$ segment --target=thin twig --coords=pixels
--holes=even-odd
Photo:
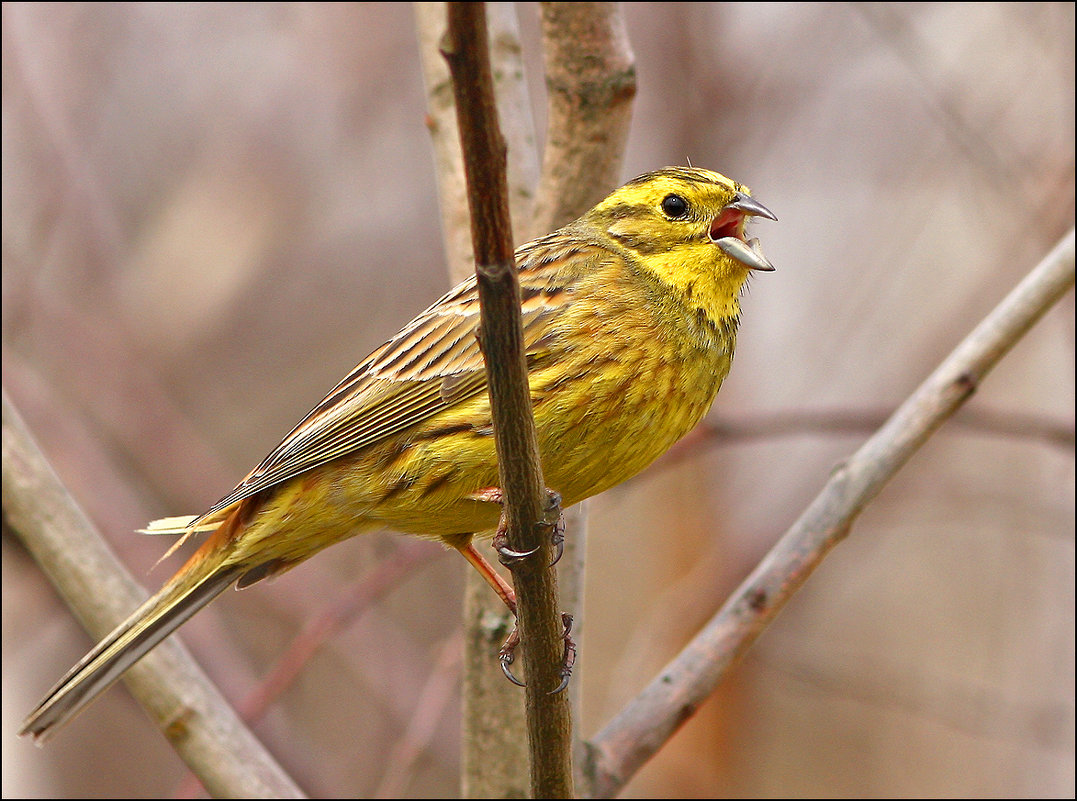
[[[846,436],[869,435],[882,426],[893,409],[873,408],[835,407],[812,410],[801,409],[736,416],[713,416],[706,419],[689,435],[672,448],[663,463],[669,465],[689,456],[701,447],[715,447],[785,437],[808,436]],[[1039,442],[1050,447],[1073,451],[1076,433],[1073,419],[1065,420],[1045,415],[1018,411],[1010,412],[981,408],[962,408],[953,418],[950,425],[980,434]]]
[[[430,543],[420,541],[401,544],[393,554],[380,562],[374,572],[356,581],[341,595],[335,598],[319,613],[308,619],[285,651],[280,654],[269,670],[254,689],[236,705],[235,710],[245,724],[252,725],[258,722],[282,694],[296,682],[311,660],[324,643],[366,611],[386,593],[398,587],[401,580],[418,566],[439,553],[440,549]],[[196,798],[200,794],[196,775],[187,774],[173,794],[174,799]]]
[[[525,730],[524,695],[504,678],[493,657],[515,621],[478,572],[468,569],[465,574],[464,611],[466,639],[462,692],[461,794],[465,797],[522,797],[528,793],[528,747],[525,739],[509,737],[505,733]],[[449,277],[454,284],[475,273],[460,139],[448,65],[437,50],[447,26],[447,3],[414,3],[427,101],[427,123],[433,148]],[[499,117],[508,146],[509,207],[514,231],[522,231],[531,217],[535,188],[538,181],[538,160],[514,4],[498,3],[488,6],[488,28]],[[582,525],[573,525],[558,576],[564,582],[570,547],[576,542]],[[579,610],[569,597],[567,609]],[[569,688],[576,693],[579,682]]]
[[[1074,285],[1074,233],[1072,229],[1049,255],[990,313],[860,449],[833,472],[824,489],[706,626],[664,670],[592,739],[588,769],[593,797],[608,797],[614,795],[668,739],[691,716],[827,554],[847,534],[859,513],[943,422],[972,395],[986,374],[1054,303]]]
[[[526,701],[532,792],[535,798],[572,797],[571,722],[567,697],[549,692],[560,684],[562,641],[555,572],[549,567],[552,553],[549,527],[540,524],[548,514],[525,364],[519,290],[507,200],[506,155],[495,106],[483,3],[451,3],[449,9],[448,33],[443,51],[451,70],[466,174],[481,312],[481,339],[485,358],[508,543],[513,550],[533,554],[513,564],[513,571],[527,680]]]
[[[323,644],[388,592],[400,587],[400,581],[419,565],[442,552],[434,544],[419,541],[400,545],[393,554],[381,561],[374,572],[353,584],[348,590],[337,597],[318,614],[307,620],[302,629],[289,646],[277,659],[258,686],[237,705],[237,710],[246,723],[254,723],[262,717],[274,701],[297,680],[309,661]]]

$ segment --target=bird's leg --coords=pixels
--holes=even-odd
[[[517,610],[516,596],[512,587],[505,580],[478,551],[470,540],[464,545],[454,545],[461,554],[479,573],[494,590],[515,617]]]
[[[519,629],[516,622],[517,606],[514,590],[476,549],[470,541],[465,545],[455,546],[464,558],[472,565],[494,590],[506,605],[513,616],[514,622],[513,627],[500,650],[498,656],[503,673],[513,683],[519,686],[526,686],[514,676],[510,667],[514,659],[514,652],[520,641]]]
[[[515,592],[492,567],[488,561],[469,543],[457,549],[474,566],[499,595],[515,617],[517,612]],[[549,567],[560,561],[564,548],[564,522],[560,512],[561,496],[555,491],[546,489],[547,502],[542,519],[536,525],[552,529],[551,540],[556,552]],[[501,563],[508,567],[533,555],[539,548],[524,552],[515,551],[507,545],[507,521],[503,513],[492,542]],[[576,646],[570,635],[573,617],[562,612],[564,651],[561,671],[562,681],[551,694],[559,693],[567,687],[575,660]],[[518,625],[514,624],[513,628],[499,651],[499,660],[504,674],[511,682],[519,686],[526,686],[513,675],[511,668],[520,639]],[[476,499],[503,505],[504,496],[499,488],[488,488],[472,495]]]

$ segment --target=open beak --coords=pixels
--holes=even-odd
[[[776,221],[777,217],[763,205],[742,192],[737,192],[732,201],[725,206],[719,216],[712,222],[709,234],[711,239],[723,252],[752,270],[771,271],[775,269],[762,253],[759,240],[755,238],[745,241],[744,236],[744,227],[745,217],[758,216]]]

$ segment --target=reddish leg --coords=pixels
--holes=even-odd
[[[478,551],[470,540],[464,545],[453,545],[495,591],[515,617],[517,612],[516,596],[513,589]],[[560,512],[561,496],[557,493],[547,489],[548,503],[546,513],[552,520],[539,523],[552,528],[552,540],[555,552],[551,567],[560,559],[563,552],[564,528]],[[550,694],[559,693],[567,687],[576,655],[576,646],[570,635],[572,620],[571,615],[562,614],[564,649],[561,684]],[[512,674],[510,667],[514,660],[514,653],[520,641],[519,628],[515,625],[499,651],[499,660],[504,674],[513,683],[521,687],[525,685]],[[508,547],[505,531],[505,520],[503,515],[493,541],[501,563],[507,566],[532,555],[534,551],[522,553],[514,551]],[[503,493],[496,487],[480,491],[472,496],[477,500],[503,504]]]
[[[517,606],[514,590],[505,580],[478,551],[470,540],[465,546],[454,546],[461,554],[479,573],[483,578],[494,590],[506,605],[511,613],[516,616]]]
[[[476,549],[470,541],[466,546],[454,546],[494,590],[506,605],[515,618],[517,607],[514,590]],[[504,674],[513,683],[519,686],[526,686],[512,674],[510,666],[514,660],[514,652],[520,641],[518,627],[514,621],[513,628],[499,651],[498,657]]]

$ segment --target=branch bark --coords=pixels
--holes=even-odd
[[[606,2],[542,2],[541,12],[547,92],[547,129],[543,163],[531,236],[540,235],[566,224],[604,198],[617,183],[631,119],[632,103],[636,93],[635,63],[619,3]]]
[[[481,340],[485,357],[509,547],[532,555],[512,565],[527,680],[526,707],[533,797],[572,797],[571,722],[567,697],[549,692],[560,684],[562,641],[555,573],[549,566],[551,558],[550,528],[542,522],[549,517],[541,472],[524,355],[519,291],[507,201],[506,146],[501,135],[495,107],[484,8],[482,3],[453,3],[449,5],[448,34],[443,51],[451,70],[466,174],[481,312]]]
[[[508,144],[509,206],[517,241],[543,234],[583,213],[618,183],[630,119],[630,99],[634,91],[634,58],[629,47],[619,3],[555,4],[542,17],[546,67],[561,90],[548,100],[549,139],[558,144],[548,147],[539,197],[534,196],[538,172],[534,133],[513,8],[508,4],[488,4],[488,27],[499,116]],[[523,727],[522,708],[514,703],[514,690],[492,666],[488,654],[506,632],[500,625],[505,618],[482,579],[468,571],[465,605],[469,645],[465,655],[463,792],[466,797],[511,797],[524,793],[514,766],[524,764],[526,753],[514,752],[521,742],[504,736]],[[449,75],[443,60],[429,57],[445,30],[445,3],[419,3],[415,5],[428,101],[427,124],[430,130],[438,179],[443,228],[450,275],[455,282],[466,277],[473,265],[461,155]],[[558,565],[559,587],[564,607],[575,614],[573,633],[581,652],[587,623],[583,612],[583,558],[586,547],[586,503],[567,509],[565,553]],[[592,86],[623,84],[630,75],[633,91],[595,98]],[[593,60],[575,58],[573,46],[586,31]],[[574,681],[566,692],[578,721],[581,683]],[[532,201],[548,210],[540,219],[532,213]],[[575,131],[583,145],[560,133],[563,128]],[[579,175],[590,185],[581,193]],[[588,103],[571,100],[590,97],[596,102]]]
[[[875,407],[838,406],[815,409],[797,409],[741,415],[736,417],[715,415],[703,421],[692,435],[681,440],[664,462],[670,464],[702,447],[722,447],[748,442],[784,437],[807,436],[843,436],[870,435],[884,424],[891,412],[890,408]],[[1077,440],[1073,419],[1065,420],[1034,413],[965,407],[952,419],[951,425],[987,436],[1007,437],[1042,443],[1049,447],[1072,451]]]
[[[466,569],[464,602],[465,640],[462,697],[462,740],[461,795],[468,798],[523,797],[528,794],[528,751],[526,739],[506,737],[506,732],[525,731],[524,699],[518,688],[507,682],[492,657],[506,637],[514,620],[477,571]],[[447,3],[414,3],[427,102],[427,122],[434,155],[446,256],[451,284],[459,283],[475,271],[460,140],[448,64],[437,52],[447,26]],[[538,181],[538,158],[522,62],[514,4],[495,3],[488,7],[488,24],[498,111],[508,146],[509,207],[514,230],[521,230],[532,211],[534,189]],[[565,600],[568,609],[579,610],[571,598]],[[570,543],[578,537],[576,526],[571,530]],[[566,577],[563,558],[560,577]],[[578,682],[569,689],[578,691]]]
[[[691,643],[632,701],[591,740],[587,769],[592,797],[612,797],[696,710],[829,552],[848,532],[859,513],[943,422],[973,394],[983,378],[1040,317],[1074,285],[1074,232],[1072,228],[1049,255],[986,317],[860,449],[834,471],[823,490]]]
[[[104,636],[147,596],[114,555],[53,472],[4,391],[2,398],[3,456],[3,512],[6,525],[19,536],[89,633],[97,639]],[[305,798],[304,794],[245,727],[178,640],[171,637],[124,675],[128,688],[206,788],[215,797]]]

